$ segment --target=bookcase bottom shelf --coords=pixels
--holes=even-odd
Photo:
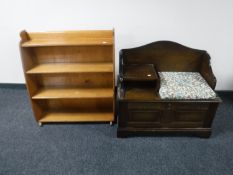
[[[73,112],[47,112],[39,121],[39,123],[47,123],[64,122],[103,122],[110,121],[110,122],[114,120],[114,116],[112,112],[83,112],[79,113]]]

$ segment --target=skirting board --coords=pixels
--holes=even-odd
[[[21,83],[23,84],[19,83],[0,83],[0,88],[13,89],[26,89],[26,84]]]

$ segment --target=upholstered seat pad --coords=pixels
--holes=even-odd
[[[161,98],[164,99],[212,99],[216,97],[215,93],[210,87],[202,76],[197,72],[159,72],[161,82],[161,86],[159,92]]]

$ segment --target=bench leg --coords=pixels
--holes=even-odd
[[[117,138],[127,138],[128,136],[128,132],[126,131],[117,131]]]
[[[201,138],[209,138],[211,135],[211,131],[207,131],[205,132],[201,132],[197,133],[197,136]]]

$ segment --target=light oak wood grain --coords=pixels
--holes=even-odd
[[[50,113],[46,113],[40,120],[40,122],[78,122],[76,121],[83,122],[91,122],[95,121],[96,122],[113,121],[113,113],[101,112],[78,113],[66,112],[48,112]]]
[[[74,38],[77,40],[79,40],[81,38],[112,38],[113,40],[113,31],[111,30],[76,30],[72,31],[56,31],[38,32],[32,32],[28,33],[29,38],[32,40],[36,39],[40,39],[51,40],[51,39],[56,40],[63,40],[67,38]]]
[[[105,45],[105,46],[100,45],[96,45],[96,46],[62,46],[54,47],[56,46],[50,47],[39,47],[25,48],[32,50],[33,54],[35,55],[33,60],[39,64],[48,63],[82,63],[103,62],[109,62],[113,63],[113,58],[112,60],[113,54],[113,46],[109,46]]]
[[[48,64],[41,64],[37,65],[31,69],[27,71],[27,74],[43,74],[54,73],[78,73],[93,72],[97,72],[95,73],[102,72],[113,72],[113,70],[112,63],[52,63]]]
[[[53,46],[79,46],[86,45],[84,46],[93,45],[112,45],[113,43],[111,32],[107,31],[73,31],[68,32],[64,31],[65,32],[59,32],[33,33],[29,33],[29,40],[23,43],[22,42],[22,47],[34,47]]]
[[[78,42],[77,40],[73,38],[67,39],[69,38],[58,41],[56,40],[31,40],[22,44],[22,47],[37,47],[54,46],[81,46],[98,45],[112,45],[112,40],[109,38],[79,38]]]
[[[58,88],[54,89],[50,88],[45,88],[41,90],[38,93],[32,97],[32,99],[49,99],[68,98],[113,98],[113,93],[112,88],[74,88],[70,89],[66,88]]]
[[[28,91],[34,114],[36,119],[39,123],[54,122],[84,122],[107,121],[113,121],[114,117],[115,83],[114,79],[115,75],[114,56],[114,32],[110,30],[93,30],[91,31],[73,31],[51,32],[31,32],[29,33],[25,31],[21,32],[21,39],[20,46],[23,68]]]
[[[58,73],[54,74],[30,74],[30,77],[35,77],[36,81],[37,79],[38,86],[45,87],[56,87],[61,88],[59,87],[78,88],[98,88],[96,87],[103,88],[113,88],[112,82],[113,72],[99,73],[101,72],[96,73],[94,72],[92,73],[70,73],[66,74],[62,73],[63,74]]]

